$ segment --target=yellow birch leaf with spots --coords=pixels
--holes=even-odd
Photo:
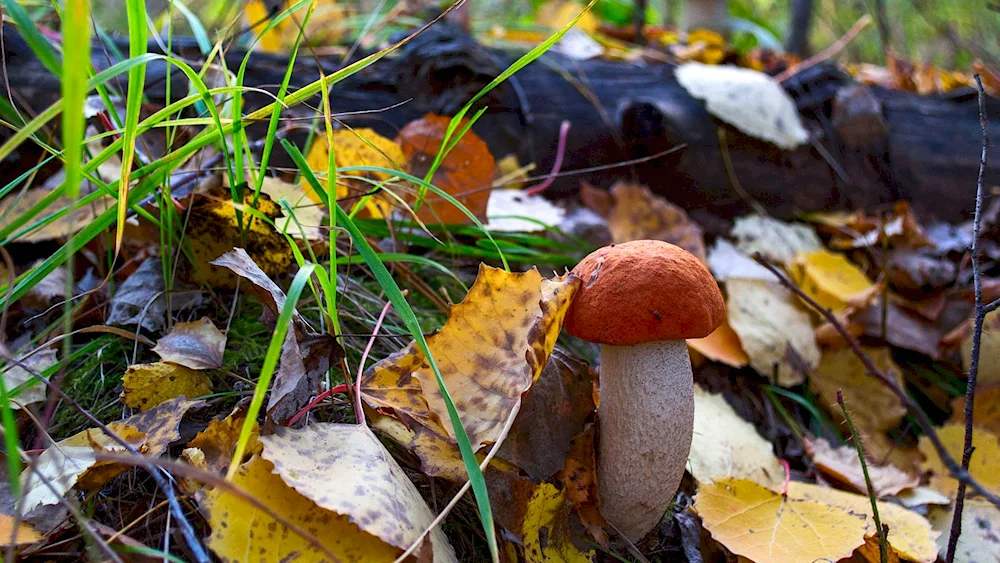
[[[571,505],[567,501],[566,492],[549,483],[541,483],[534,491],[529,501],[524,519],[523,538],[526,561],[530,563],[588,563],[594,560],[594,551],[581,552],[569,539],[568,516]]]
[[[199,450],[204,463],[204,468],[220,475],[225,474],[229,466],[245,420],[245,411],[241,409],[232,413],[224,419],[215,419],[210,422],[207,428],[199,433],[188,443],[186,447]],[[246,458],[253,454],[259,454],[262,446],[259,440],[260,429],[259,424],[254,422],[246,448]]]
[[[976,427],[973,432],[972,442],[975,452],[970,461],[969,472],[982,485],[995,493],[1000,493],[1000,442],[997,435],[985,429]],[[958,481],[954,479],[928,438],[921,436],[919,440],[919,449],[925,459],[920,465],[921,471],[933,474],[929,485],[939,492],[953,498],[957,490]],[[937,433],[945,448],[952,458],[957,460],[961,459],[964,448],[965,427],[963,423],[951,423],[937,429]]]
[[[123,378],[122,399],[127,406],[145,411],[182,395],[192,398],[211,394],[211,384],[207,375],[201,372],[181,365],[164,362],[157,362],[149,364],[138,364],[129,367]]]
[[[242,489],[281,516],[317,539],[330,556],[294,530],[251,504],[246,500],[221,488],[201,492],[197,496],[200,505],[207,513],[212,532],[205,542],[223,562],[242,563],[252,561],[264,563],[288,561],[305,562],[391,562],[399,555],[400,550],[363,531],[347,517],[324,509],[286,484],[279,475],[275,474],[273,464],[255,455],[249,462],[241,466],[232,479],[232,484]]]
[[[712,537],[732,552],[756,562],[781,563],[802,563],[818,561],[836,561],[850,556],[856,549],[864,544],[867,527],[864,513],[847,511],[835,506],[810,499],[786,497],[748,480],[728,478],[701,485],[696,496],[694,508]]]
[[[403,470],[366,425],[325,423],[309,425],[301,429],[278,427],[274,433],[260,438],[263,445],[262,458],[274,464],[274,473],[280,475],[285,484],[314,502],[321,508],[349,518],[363,532],[374,536],[402,551],[415,542],[434,519],[434,515]],[[436,562],[456,561],[447,539],[439,527],[428,536]]]
[[[878,289],[857,266],[848,260],[844,255],[824,250],[798,255],[791,265],[790,270],[793,281],[821,305],[835,312],[846,309],[849,305],[864,304]]]
[[[888,539],[890,546],[903,559],[917,563],[933,563],[937,557],[937,547],[935,542],[940,533],[934,531],[927,520],[917,513],[890,502],[878,502],[880,521],[890,529]],[[868,496],[838,490],[811,484],[793,481],[789,484],[787,496],[791,499],[821,503],[848,513],[865,515],[867,522],[866,537],[876,536],[877,531],[871,511],[871,503]]]
[[[371,128],[358,128],[353,130],[341,129],[332,132],[335,162],[338,170],[335,194],[337,201],[351,196],[344,207],[351,208],[361,196],[373,190],[377,183],[388,181],[394,175],[384,172],[362,172],[354,171],[344,174],[351,177],[342,177],[339,169],[343,167],[365,166],[380,167],[392,170],[401,170],[407,160],[400,146],[395,142],[379,135]],[[306,162],[324,187],[328,186],[328,170],[330,145],[324,131],[319,133],[315,137],[306,156]],[[376,196],[369,201],[365,208],[372,217],[379,218],[387,216],[393,205],[384,196]],[[317,203],[324,201],[304,179],[301,186],[307,196]]]
[[[540,374],[555,344],[567,309],[580,283],[576,277],[570,275],[551,280],[543,279],[535,269],[522,273],[512,273],[482,265],[477,279],[463,302],[453,306],[447,324],[426,340],[475,449],[495,440],[513,409]],[[440,432],[453,444],[454,438],[443,399],[429,364],[417,345],[413,344],[371,367],[363,376],[362,393],[367,403],[373,407],[392,409],[398,415],[405,415],[421,426]]]

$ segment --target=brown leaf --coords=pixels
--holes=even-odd
[[[609,541],[606,529],[608,524],[600,512],[598,492],[595,440],[596,426],[588,424],[580,433],[572,439],[565,466],[558,477],[588,533],[601,545],[607,549]]]
[[[839,482],[850,486],[856,492],[867,495],[867,486],[856,449],[852,444],[833,448],[824,438],[814,439],[805,439],[805,444],[807,452],[820,471]],[[918,477],[905,472],[891,465],[879,466],[869,460],[867,466],[873,489],[877,498],[897,495],[900,491],[918,486],[920,481]]]
[[[18,235],[13,240],[19,242],[28,243],[59,239],[75,233],[94,221],[99,214],[115,205],[114,197],[104,196],[89,204],[81,204],[64,215],[26,233]],[[0,227],[5,227],[50,196],[53,191],[43,188],[36,188],[6,197],[0,204]],[[64,197],[57,197],[38,214],[39,218],[73,207],[76,203]]]
[[[523,394],[521,408],[506,440],[497,455],[517,466],[537,482],[548,478],[564,467],[571,442],[576,435],[583,430],[586,419],[595,411],[592,392],[594,375],[587,363],[556,346],[539,378],[531,388]]]
[[[270,418],[277,422],[283,422],[295,415],[301,408],[307,404],[311,396],[317,393],[322,378],[334,364],[344,357],[344,350],[331,335],[308,335],[297,341],[292,331],[289,331],[283,344],[278,370],[275,376],[267,408]]]
[[[615,200],[608,190],[597,188],[585,181],[581,181],[579,195],[584,206],[593,211],[602,217],[609,217],[615,204]]]
[[[683,209],[654,194],[645,186],[619,181],[610,190],[616,202],[608,217],[608,223],[614,244],[637,240],[649,239],[666,241],[683,248],[699,258],[703,263],[707,262],[702,229],[690,220]]]
[[[265,307],[261,319],[266,324],[272,324],[276,321],[285,302],[286,298],[285,294],[278,285],[274,283],[267,273],[263,271],[244,248],[235,248],[213,260],[213,265],[227,268],[237,275],[252,283],[248,288]],[[303,322],[297,311],[292,314],[297,325]]]
[[[222,367],[223,357],[226,341],[226,335],[216,327],[208,317],[203,317],[198,321],[177,323],[165,336],[159,339],[153,349],[163,361],[169,362],[197,370],[212,369]]]
[[[229,466],[245,420],[245,410],[239,409],[225,418],[212,420],[206,429],[200,432],[187,444],[187,448],[196,448],[201,451],[205,462],[204,468],[219,475],[224,475]],[[246,449],[245,457],[260,453],[261,445],[258,439],[260,430],[258,425],[255,421]]]
[[[453,196],[479,219],[484,219],[494,174],[495,161],[486,144],[470,130],[461,139],[448,153],[429,183]],[[407,159],[407,165],[410,173],[421,178],[425,176],[440,149],[451,118],[427,113],[422,119],[407,124],[397,135],[396,140]],[[433,192],[428,191],[417,215],[421,219],[428,222],[451,224],[463,224],[471,222],[462,211]],[[412,194],[408,199],[414,201]]]
[[[894,346],[922,353],[937,360],[940,356],[940,341],[944,332],[934,324],[921,318],[890,300],[886,317],[885,340]],[[876,302],[859,316],[860,320],[865,323],[865,335],[877,338],[882,338],[882,303]]]

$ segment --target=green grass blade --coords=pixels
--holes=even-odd
[[[118,195],[118,202],[127,202],[130,179],[135,153],[136,134],[144,87],[146,64],[138,64],[129,70],[124,130],[122,136],[123,144]],[[131,59],[138,59],[147,52],[147,36],[145,0],[126,0],[127,15],[129,31],[129,54]],[[123,239],[128,206],[121,203],[118,207],[118,219],[115,240],[116,253],[121,246]]]
[[[200,51],[202,55],[207,55],[212,49],[212,43],[204,26],[196,14],[181,1],[177,0],[170,0],[171,5],[180,12],[186,20],[197,43]]]
[[[14,498],[18,498],[20,494],[20,476],[22,467],[19,449],[19,434],[5,380],[2,374],[0,374],[0,419],[2,423],[4,434],[4,445],[7,464],[8,479],[10,484],[10,493]]]
[[[65,110],[62,115],[63,143],[66,164],[64,185],[67,196],[74,200],[78,197],[82,180],[82,161],[85,120],[83,111],[88,90],[88,74],[91,67],[90,54],[90,0],[67,0],[62,22],[64,49],[62,81],[62,100]]]
[[[279,360],[283,344],[298,300],[316,265],[312,264],[305,264],[298,272],[292,281],[270,342],[255,389],[227,474],[226,479],[230,481],[235,474],[246,451],[247,444],[263,404],[264,397],[268,390]]]

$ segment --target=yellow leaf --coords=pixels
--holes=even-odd
[[[339,169],[343,167],[365,166],[380,167],[390,170],[401,170],[407,159],[397,143],[381,136],[372,129],[360,128],[355,130],[341,129],[332,132],[333,145],[335,150],[335,162],[338,169],[335,196],[338,201],[350,196],[350,200],[346,201],[345,207],[351,208],[361,196],[373,190],[378,183],[388,181],[394,175],[384,172],[361,172],[353,171],[345,174],[355,178],[342,178]],[[316,135],[306,157],[307,164],[324,187],[328,186],[329,145],[324,131]],[[395,203],[391,203],[383,196],[371,198],[365,208],[372,217],[379,218],[387,216]],[[301,184],[303,192],[316,203],[324,201],[304,179]],[[367,178],[367,181],[358,178]]]
[[[1000,384],[1000,309],[988,314],[984,320],[983,330],[981,335],[980,350],[980,356],[978,364],[978,375],[977,380],[980,385],[995,385]],[[971,363],[972,339],[973,334],[970,330],[961,343],[962,364],[964,369],[969,370]]]
[[[810,383],[819,395],[822,404],[834,419],[841,422],[845,420],[836,396],[838,390],[842,391],[845,402],[859,431],[863,435],[883,433],[897,425],[906,414],[906,409],[898,398],[877,378],[868,374],[862,362],[850,348],[824,350],[819,366],[808,375]],[[894,363],[890,348],[864,348],[875,365],[902,386],[902,370]]]
[[[864,513],[847,511],[813,499],[785,497],[746,479],[724,479],[699,487],[694,506],[706,530],[719,542],[732,552],[756,562],[780,563],[793,562],[809,563],[820,560],[835,561],[850,556],[853,551],[864,543],[867,526]]]
[[[881,523],[889,526],[890,531],[888,537],[890,546],[904,559],[918,563],[932,563],[937,558],[937,549],[935,542],[938,535],[923,516],[890,502],[879,502],[878,506]],[[867,518],[867,536],[876,536],[876,529],[871,510],[870,499],[865,495],[860,495],[811,484],[793,481],[789,485],[787,498],[822,503],[852,514],[864,514]]]
[[[594,554],[593,549],[585,553],[579,551],[568,538],[567,521],[569,505],[566,501],[566,492],[548,483],[542,483],[534,491],[528,505],[524,520],[523,538],[526,560],[530,563],[587,563],[593,560]]]
[[[311,19],[307,22],[303,35],[303,44],[314,46],[330,46],[339,43],[348,29],[346,23],[356,11],[350,6],[327,0],[321,0],[316,3]],[[305,15],[305,8],[301,8],[261,36],[256,46],[260,51],[268,53],[281,53],[292,49],[299,32],[299,23]],[[290,1],[280,2],[253,0],[245,5],[245,21],[249,24],[254,24],[252,31],[254,36],[259,35],[271,20],[271,16],[277,14],[296,3]],[[272,14],[269,7],[278,5],[278,11]]]
[[[727,320],[707,337],[696,339],[688,339],[687,343],[689,347],[710,360],[722,363],[737,368],[746,366],[750,361],[749,357],[743,348],[739,337],[729,324]]]
[[[122,398],[127,406],[144,410],[148,410],[181,395],[192,398],[211,394],[211,385],[208,376],[201,372],[176,364],[160,362],[150,364],[138,364],[129,367],[124,376]]]
[[[720,394],[710,394],[696,384],[694,393],[695,405],[694,430],[687,468],[693,477],[702,485],[723,477],[749,480],[769,489],[778,490],[784,481],[784,469],[774,454],[772,445],[758,434],[756,428],[738,415]]]
[[[877,287],[865,276],[863,272],[843,255],[824,250],[798,255],[790,268],[793,281],[821,305],[835,312],[845,309],[848,305],[867,301]]]
[[[17,529],[15,533],[14,528],[15,519],[10,515],[4,514],[0,514],[0,545],[6,546],[30,544],[41,540],[42,536],[30,525],[18,519]]]
[[[203,317],[198,321],[176,323],[168,333],[158,340],[153,350],[164,362],[168,362],[196,370],[221,368],[226,341],[226,335],[216,327],[208,317]]]
[[[14,240],[25,243],[38,242],[62,238],[75,233],[92,222],[104,211],[115,205],[115,199],[105,195],[89,205],[83,205],[27,233],[17,236]],[[0,227],[6,227],[52,194],[52,191],[44,188],[37,188],[6,197],[0,204]],[[63,197],[58,197],[36,216],[41,218],[73,206],[75,202]]]
[[[972,443],[975,451],[970,461],[969,472],[981,484],[995,493],[1000,493],[1000,445],[996,434],[981,428],[974,428]],[[925,459],[921,466],[921,471],[930,472],[936,479],[931,479],[931,486],[943,494],[954,497],[957,489],[957,481],[953,478],[926,435],[919,438],[919,449]],[[963,451],[965,431],[964,424],[952,423],[938,428],[937,433],[946,450],[954,460],[961,460]]]
[[[813,461],[822,472],[842,483],[849,485],[859,494],[867,494],[867,487],[856,448],[852,445],[846,445],[834,448],[824,439],[809,440],[805,439],[806,450]],[[903,490],[917,487],[920,481],[916,476],[908,474],[892,465],[877,465],[868,459],[867,468],[877,499],[895,495]]]
[[[287,234],[296,239],[309,240],[321,240],[324,235],[323,227],[326,214],[323,205],[313,200],[314,193],[308,183],[297,185],[291,184],[272,177],[265,177],[262,185],[261,192],[266,194],[284,210],[285,216],[275,221],[278,232]],[[281,200],[286,201],[290,209],[285,207]]]
[[[560,29],[566,26],[583,11],[583,5],[575,2],[564,0],[549,0],[538,8],[536,19],[538,24],[554,29]],[[582,17],[575,27],[589,33],[596,32],[601,25],[598,19],[591,10]]]
[[[820,359],[820,352],[815,342],[814,334],[808,314],[797,306],[797,301],[789,291],[772,282],[753,279],[730,278],[726,280],[728,318],[729,324],[739,337],[753,368],[780,386],[793,386],[801,383],[805,378],[805,373],[816,366]]]
[[[245,420],[245,411],[238,410],[223,419],[213,419],[205,430],[201,431],[187,444],[188,448],[195,448],[201,452],[200,456],[204,461],[205,468],[220,475],[225,474],[229,466]],[[260,430],[259,425],[255,422],[246,448],[247,456],[260,453],[262,446],[258,439]]]
[[[416,488],[390,454],[365,425],[327,423],[310,425],[301,429],[278,427],[273,434],[261,437],[264,446],[261,457],[274,464],[274,471],[289,486],[324,509],[349,518],[362,530],[401,550],[408,548],[433,521],[434,516]],[[435,561],[453,561],[455,557],[450,545],[439,527],[429,535]]]
[[[993,561],[1000,561],[1000,537],[997,533],[997,524],[1000,520],[1000,510],[986,500],[966,498],[963,511],[961,531],[954,559],[955,563],[983,563]],[[936,530],[942,532],[938,539],[939,553],[942,559],[945,557],[954,513],[954,507],[932,507],[929,512],[929,519]]]
[[[495,440],[511,411],[541,372],[548,359],[560,331],[565,313],[580,283],[573,275],[546,281],[535,269],[522,273],[512,273],[482,265],[477,279],[463,302],[452,307],[448,322],[427,341],[474,448]],[[362,382],[362,392],[366,401],[374,407],[387,408],[408,416],[422,426],[437,429],[453,442],[454,436],[444,402],[429,364],[414,343],[403,350],[378,363],[365,373]]]
[[[1000,436],[1000,385],[984,386],[977,386],[974,403],[974,422],[977,427],[983,428]],[[951,401],[952,415],[948,422],[964,424],[964,409],[967,398],[963,395]]]
[[[306,530],[342,562],[392,562],[401,551],[362,531],[347,517],[322,508],[287,485],[278,474],[273,473],[273,464],[255,455],[248,463],[241,466],[233,478],[232,484],[245,490],[259,501],[298,527]],[[224,561],[244,561],[275,562],[291,560],[302,562],[329,562],[330,558],[299,534],[245,500],[220,488],[198,494],[199,503],[206,511],[212,532],[205,543]]]

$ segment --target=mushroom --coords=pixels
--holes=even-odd
[[[598,418],[600,422],[597,477],[602,515],[629,540],[638,541],[656,526],[669,505],[684,474],[692,439],[694,407],[692,370],[685,339],[706,337],[724,321],[726,309],[719,287],[706,267],[692,254],[672,244],[654,240],[640,240],[601,248],[584,258],[572,271],[584,282],[568,312],[564,326],[569,334],[601,345],[600,384]]]

